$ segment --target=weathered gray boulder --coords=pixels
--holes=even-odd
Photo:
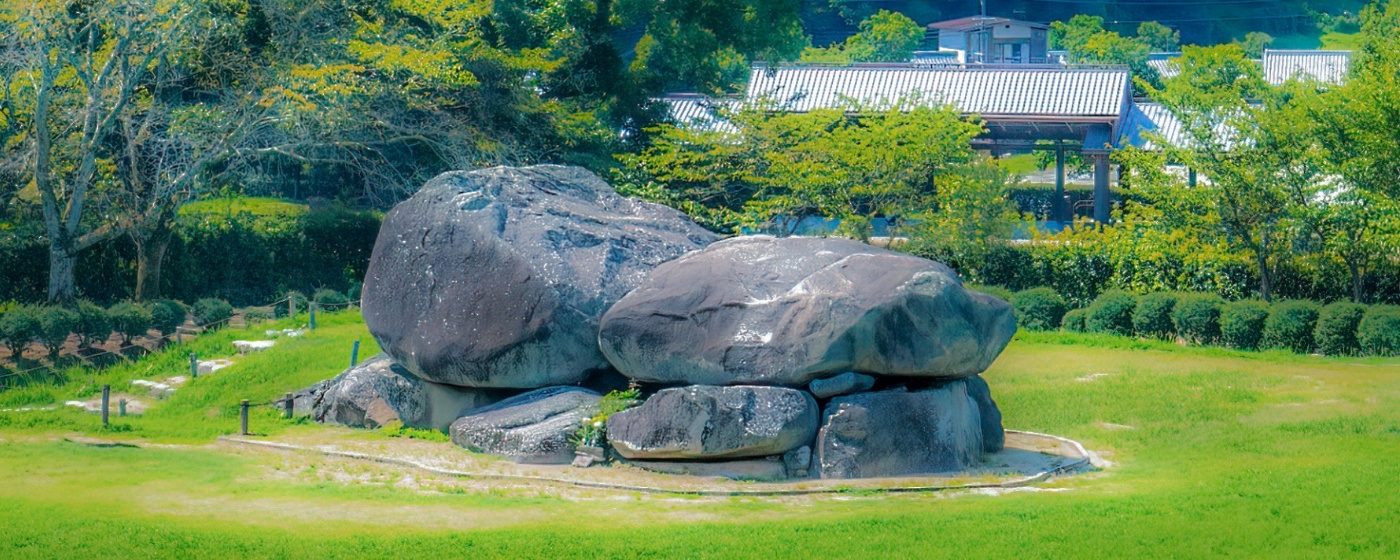
[[[610,362],[623,374],[640,381],[720,385],[761,384],[802,386],[815,379],[847,371],[952,380],[976,374],[987,368],[1014,334],[1015,321],[1011,306],[998,298],[965,290],[955,272],[940,263],[843,239],[752,236],[727,239],[657,267],[646,280],[603,315],[599,344]]]
[[[1001,412],[993,399],[987,382],[979,375],[971,377],[965,379],[968,394],[977,404],[980,412],[981,424],[985,453],[995,453],[1000,451],[1004,448],[1005,438]]]
[[[953,381],[939,388],[911,392],[901,389],[856,394],[835,398],[826,405],[823,424],[816,440],[816,467],[821,478],[833,479],[901,476],[962,470],[979,463],[984,447],[980,414],[963,381]]]
[[[608,441],[620,456],[630,459],[711,459],[757,457],[778,455],[811,442],[817,428],[818,407],[811,395],[799,390],[776,387],[737,386],[733,387],[690,386],[660,390],[639,406],[613,414],[607,420]]]
[[[807,477],[811,464],[811,447],[805,445],[785,453],[782,457],[788,475],[794,477]]]
[[[712,242],[716,237],[673,209],[621,196],[591,172],[575,167],[535,166],[523,168],[503,167],[441,174],[386,215],[373,251],[363,289],[363,311],[366,324],[382,348],[413,373],[430,381],[470,387],[532,388],[579,382],[592,370],[609,367],[597,346],[597,322],[606,309],[639,283],[654,266]]]
[[[597,393],[577,387],[549,387],[528,392],[477,410],[454,421],[449,429],[451,442],[474,451],[502,456],[519,463],[548,464],[569,464],[575,456],[574,447],[569,441],[570,436],[576,432],[584,418],[591,416],[600,398]]]
[[[830,378],[813,380],[809,386],[811,392],[817,399],[825,399],[836,396],[867,391],[875,385],[874,377],[853,372],[848,372]]]
[[[421,380],[397,364],[387,355],[381,354],[347,370],[336,377],[304,391],[305,402],[309,400],[312,416],[317,422],[355,427],[376,428],[393,421],[400,421],[406,426],[435,429],[445,429],[462,414],[505,398],[509,393],[501,390],[471,389],[442,385]],[[294,407],[299,403],[294,394]]]

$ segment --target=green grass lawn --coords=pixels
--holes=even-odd
[[[805,499],[708,499],[562,491],[556,488],[499,488],[464,480],[465,490],[396,484],[410,474],[427,484],[428,476],[383,466],[349,467],[320,458],[204,445],[236,425],[232,406],[240,398],[269,399],[342,370],[351,339],[370,340],[353,312],[325,318],[319,331],[191,384],[144,418],[123,419],[118,430],[101,431],[95,418],[72,411],[0,414],[0,519],[0,557],[507,557],[574,558],[649,557],[877,558],[976,557],[1395,557],[1400,554],[1400,360],[1347,360],[1178,346],[1102,336],[1022,333],[986,375],[1010,427],[1073,437],[1118,465],[1112,469],[1055,480],[1037,490],[996,495],[853,495]],[[62,440],[71,434],[182,444],[136,448],[95,448]],[[316,426],[281,421],[270,409],[254,419],[254,431],[319,430]],[[0,399],[42,401],[42,389],[22,389]],[[47,394],[62,399],[88,385],[77,381]],[[97,381],[123,382],[138,370],[113,370]]]

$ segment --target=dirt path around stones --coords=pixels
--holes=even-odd
[[[336,429],[328,433],[262,438],[243,436],[222,436],[218,442],[223,445],[317,455],[407,467],[440,476],[464,478],[518,488],[523,483],[563,489],[568,487],[630,492],[700,496],[794,496],[858,492],[885,493],[941,492],[964,490],[1006,490],[1031,486],[1057,477],[1094,470],[1097,465],[1108,466],[1076,441],[1044,434],[1007,430],[1005,450],[988,456],[984,466],[970,472],[928,476],[842,480],[807,479],[783,482],[758,482],[655,473],[624,464],[579,469],[565,465],[520,465],[488,456],[470,453],[451,444],[402,438],[366,438],[350,430]]]

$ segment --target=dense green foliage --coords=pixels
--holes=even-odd
[[[233,314],[233,307],[226,301],[214,298],[207,298],[196,301],[190,308],[190,313],[196,324],[215,330],[224,327]]]
[[[1225,346],[1243,350],[1257,350],[1262,343],[1265,324],[1269,315],[1269,303],[1258,300],[1242,300],[1225,304],[1220,310],[1219,321],[1221,341]]]
[[[1358,337],[1362,352],[1369,355],[1390,356],[1400,355],[1400,306],[1374,306],[1368,310],[1358,328]]]
[[[145,336],[151,327],[153,317],[151,311],[144,305],[138,302],[125,301],[116,304],[107,310],[114,331],[121,335],[123,344],[130,344],[133,337]]]
[[[1137,298],[1131,294],[1116,290],[1110,290],[1098,296],[1088,308],[1085,323],[1087,332],[1115,334],[1131,337],[1134,333],[1134,312],[1137,305]]]
[[[1301,300],[1290,300],[1274,303],[1264,329],[1262,345],[1266,347],[1287,349],[1300,353],[1310,353],[1314,347],[1314,332],[1318,321],[1319,306],[1313,302]]]
[[[1014,307],[1019,327],[1032,330],[1054,330],[1059,328],[1067,310],[1066,300],[1052,289],[1047,287],[1038,287],[1015,293],[1010,300]]]
[[[1177,295],[1170,292],[1155,292],[1139,297],[1131,319],[1136,336],[1163,339],[1169,339],[1174,338],[1175,330],[1172,314],[1177,301]]]
[[[1067,331],[1080,333],[1087,332],[1086,320],[1087,316],[1087,308],[1072,309],[1066,312],[1062,319],[1062,328]]]
[[[1175,332],[1189,342],[1196,344],[1213,344],[1221,335],[1220,321],[1221,309],[1224,303],[1217,295],[1205,293],[1183,294],[1176,303],[1171,314]]]
[[[843,44],[835,44],[828,47],[809,47],[802,52],[801,62],[826,63],[873,62],[906,62],[913,52],[919,48],[924,38],[925,29],[904,15],[882,10],[859,22],[859,32],[847,38]]]
[[[1343,302],[1336,302],[1322,308],[1319,313],[1314,334],[1314,342],[1319,353],[1334,356],[1343,356],[1354,355],[1359,352],[1358,328],[1366,311],[1366,307],[1358,304]]]
[[[179,326],[183,325],[186,319],[186,309],[181,303],[171,300],[155,300],[147,303],[152,315],[152,327],[163,335],[173,334]]]

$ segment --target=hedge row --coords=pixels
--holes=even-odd
[[[199,325],[217,328],[232,317],[233,307],[224,300],[208,298],[197,301],[192,307],[173,300],[158,300],[147,302],[123,301],[105,309],[86,300],[80,301],[74,307],[22,305],[9,304],[0,309],[0,341],[16,355],[35,340],[43,345],[51,357],[56,356],[64,343],[74,334],[78,335],[80,348],[105,342],[114,332],[121,337],[123,345],[129,345],[134,337],[147,335],[149,331],[156,330],[163,336],[170,335],[190,317]]]
[[[1301,353],[1318,353],[1337,356],[1373,355],[1388,356],[1400,354],[1400,306],[1384,305],[1367,306],[1344,302],[1323,306],[1307,300],[1286,300],[1270,304],[1257,300],[1225,301],[1215,294],[1158,292],[1140,296],[1117,290],[1105,291],[1087,306],[1073,310],[1064,297],[1049,288],[1039,287],[1014,293],[1010,297],[1021,327],[1032,330],[1062,329],[1079,332],[1096,332],[1170,340],[1180,339],[1188,343],[1202,345],[1220,345],[1247,350],[1275,348]]]

